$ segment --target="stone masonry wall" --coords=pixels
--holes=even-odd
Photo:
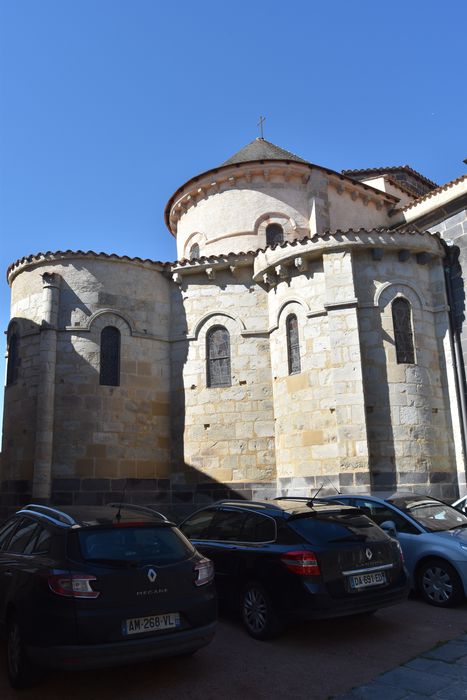
[[[208,477],[213,483],[229,485],[259,483],[265,490],[275,483],[274,421],[272,395],[269,341],[267,334],[267,297],[264,291],[251,281],[251,269],[243,268],[234,274],[229,269],[215,274],[215,280],[211,280],[204,274],[184,275],[180,294],[173,293],[173,316],[177,321],[173,330],[172,371],[173,391],[172,396],[173,480],[182,484]],[[232,386],[215,388],[207,386],[206,335],[210,327],[222,325],[230,332]]]

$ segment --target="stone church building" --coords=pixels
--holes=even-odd
[[[47,252],[23,258],[10,266],[7,274],[11,292],[0,494],[3,512],[27,500],[97,504],[119,500],[156,504],[174,517],[223,496],[270,497],[277,495],[309,495],[318,489],[350,491],[409,489],[449,498],[466,489],[465,435],[467,422],[463,347],[464,293],[461,269],[467,262],[467,175],[440,187],[408,166],[337,172],[313,164],[261,138],[250,143],[223,164],[190,179],[173,194],[166,207],[166,223],[178,246],[176,263],[79,251]]]

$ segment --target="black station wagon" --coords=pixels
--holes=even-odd
[[[250,502],[246,501],[223,501],[194,513],[180,525],[180,529],[195,545],[198,550],[214,562],[216,584],[220,601],[240,610],[246,630],[256,639],[267,639],[276,636],[286,622],[374,612],[381,607],[391,605],[407,598],[408,584],[400,546],[358,509],[303,499],[277,499],[273,501]]]
[[[152,509],[130,505],[113,504],[103,507],[65,507],[60,509],[36,505],[27,505],[0,527],[0,622],[7,639],[7,665],[10,682],[14,688],[27,685],[34,676],[34,667],[91,668],[191,653],[210,642],[215,632],[217,612],[212,563],[198,552],[172,523]]]

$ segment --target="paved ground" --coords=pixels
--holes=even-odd
[[[413,659],[407,663],[377,677],[372,683],[361,686],[348,693],[340,696],[337,700],[370,700],[377,698],[387,700],[420,700],[430,698],[442,700],[460,700],[467,697],[467,634],[459,638],[432,649]]]
[[[460,683],[466,678],[462,661],[444,660],[426,654],[420,659],[414,659],[443,642],[461,637],[467,632],[467,606],[450,610],[439,610],[414,598],[403,604],[381,611],[372,618],[349,618],[311,623],[294,628],[274,642],[260,643],[248,637],[235,618],[222,618],[214,643],[191,658],[175,659],[95,672],[58,673],[45,678],[39,685],[20,694],[26,700],[140,700],[179,700],[183,697],[192,700],[267,700],[290,698],[297,700],[324,700],[338,696],[355,699],[389,700],[427,698],[420,694],[421,686],[411,686],[402,694],[397,694],[408,677],[423,679],[427,671],[437,678],[437,684],[429,686],[436,694],[449,686],[441,668],[455,671],[459,676],[453,680]],[[11,700],[20,696],[9,688],[3,666],[0,670],[0,700]],[[460,691],[455,695],[434,695],[445,700],[467,697]],[[454,645],[448,645],[446,653],[459,653]],[[376,691],[370,684],[378,677]],[[402,664],[407,665],[395,672],[390,671]],[[4,657],[4,646],[0,646],[0,655]],[[434,664],[429,672],[427,664]]]

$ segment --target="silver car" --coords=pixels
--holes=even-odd
[[[452,504],[453,507],[467,515],[467,495],[464,495],[464,496],[460,498],[454,502]]]
[[[429,496],[410,494],[401,495],[397,494],[386,498],[360,494],[341,494],[327,497],[326,500],[336,500],[342,503],[359,507],[385,531],[398,539],[402,548],[412,587],[420,592],[425,601],[433,605],[444,607],[454,606],[464,601],[467,594],[467,516],[455,508]]]

